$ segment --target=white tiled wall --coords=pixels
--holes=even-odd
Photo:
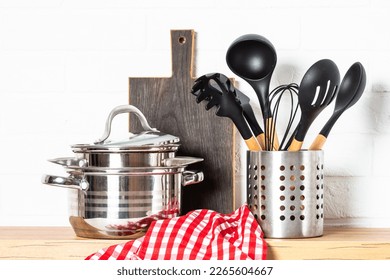
[[[234,78],[225,61],[226,49],[233,40],[246,33],[256,33],[267,37],[275,46],[278,56],[278,63],[273,76],[271,87],[290,82],[299,82],[308,67],[318,59],[329,58],[335,61],[342,76],[353,62],[359,61],[366,67],[367,85],[362,99],[341,118],[332,131],[325,148],[326,178],[325,214],[327,223],[390,227],[390,154],[388,146],[390,142],[390,2],[383,0],[327,0],[320,1],[298,0],[254,1],[246,0],[234,1],[200,0],[196,1],[160,0],[129,1],[121,0],[101,1],[93,0],[0,0],[0,145],[1,149],[0,186],[0,225],[68,225],[66,190],[42,185],[40,181],[42,174],[49,173],[63,175],[61,169],[47,162],[50,157],[71,156],[69,145],[80,142],[91,142],[100,136],[107,114],[114,106],[128,103],[128,77],[170,76],[170,29],[192,29],[196,31],[196,76],[218,71]],[[331,112],[330,107],[320,117],[307,136],[309,144]],[[253,90],[243,81],[237,77],[239,88],[250,96],[255,110],[259,110]],[[113,128],[119,133],[126,132],[127,118],[119,116]],[[243,203],[244,185],[237,186],[237,206]],[[245,172],[239,169],[237,176],[242,179]]]

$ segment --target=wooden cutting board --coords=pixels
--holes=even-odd
[[[172,77],[129,77],[129,103],[142,111],[152,127],[156,128],[165,133],[171,134],[180,137],[181,145],[177,155],[191,156],[204,158],[203,162],[189,166],[188,170],[201,170],[205,173],[203,183],[182,187],[182,215],[191,210],[204,208],[215,210],[221,213],[229,213],[234,210],[234,146],[234,124],[228,119],[215,116],[215,109],[205,111],[205,103],[197,104],[194,96],[190,92],[195,80],[193,76],[194,66],[194,54],[195,34],[194,30],[171,30]],[[135,122],[130,120],[130,131],[142,131],[134,117]]]

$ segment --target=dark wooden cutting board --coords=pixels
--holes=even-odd
[[[152,127],[156,128],[165,133],[180,137],[181,144],[178,155],[192,156],[204,158],[203,162],[189,166],[188,170],[201,170],[205,173],[203,183],[182,187],[182,214],[186,213],[191,210],[204,208],[215,210],[222,213],[229,213],[234,210],[234,135],[235,131],[232,122],[226,118],[217,117],[214,110],[205,111],[205,104],[197,104],[194,97],[190,92],[195,80],[193,76],[194,64],[194,54],[195,32],[191,30],[171,30],[172,77],[129,77],[129,103],[142,111]],[[130,120],[130,131],[141,131],[138,122]]]

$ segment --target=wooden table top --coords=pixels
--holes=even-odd
[[[374,259],[378,260],[382,259],[390,259],[390,228],[356,228],[332,227],[324,229],[324,235],[320,237],[300,239],[266,239],[268,247],[268,259],[292,260],[311,259]],[[20,259],[31,260],[35,259],[42,260],[50,259],[59,260],[81,260],[102,248],[121,243],[126,242],[125,240],[89,239],[77,237],[71,227],[0,227],[0,259],[15,260]]]

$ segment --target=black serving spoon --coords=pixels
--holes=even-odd
[[[288,149],[290,151],[297,151],[301,149],[304,139],[310,126],[314,120],[333,100],[337,93],[340,81],[340,74],[337,66],[331,59],[322,59],[313,64],[306,72],[300,84],[298,98],[301,111],[301,117]]]
[[[339,91],[336,98],[335,103],[335,107],[332,115],[322,129],[319,134],[310,146],[309,150],[321,150],[332,128],[341,115],[349,108],[355,104],[359,100],[363,93],[365,88],[366,82],[366,74],[365,70],[363,66],[360,62],[356,62],[349,68],[344,77],[340,85]]]
[[[260,151],[261,147],[257,140],[253,135],[251,130],[247,123],[243,114],[243,109],[240,102],[236,96],[235,89],[227,77],[219,73],[212,73],[198,78],[192,88],[191,93],[197,97],[195,102],[199,103],[205,100],[209,102],[205,105],[206,111],[214,107],[217,107],[216,114],[218,116],[231,118],[244,140],[249,150],[256,151]]]

